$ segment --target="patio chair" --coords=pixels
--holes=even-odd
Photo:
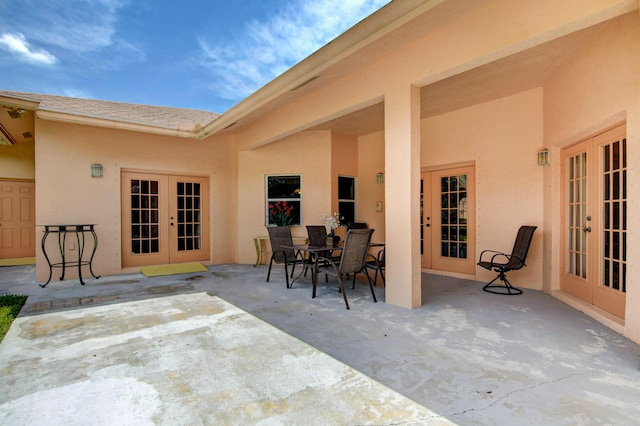
[[[367,224],[363,222],[348,222],[347,225],[347,230],[356,229],[365,229],[367,228]]]
[[[385,248],[380,249],[375,257],[371,254],[367,254],[367,259],[370,259],[365,262],[365,272],[368,276],[368,270],[375,270],[375,273],[373,281],[374,285],[377,281],[377,277],[379,273],[380,275],[384,286],[386,287],[386,283],[384,274],[385,268]]]
[[[339,262],[329,258],[318,257],[315,264],[315,275],[316,279],[313,282],[313,289],[312,298],[316,297],[317,278],[319,273],[336,276],[345,303],[346,309],[350,309],[343,282],[346,277],[353,274],[355,280],[355,275],[365,270],[365,262],[368,251],[373,229],[359,229],[348,231],[345,238],[344,247]],[[367,277],[374,301],[377,302],[371,279],[368,274],[364,273]]]
[[[307,228],[308,240],[310,246],[322,246],[326,245],[327,234],[326,229],[324,225],[307,225],[306,228]],[[334,259],[339,259],[339,256],[332,256],[332,250],[328,250],[319,253],[321,257],[326,257]]]
[[[480,254],[480,258],[477,265],[488,270],[492,270],[498,273],[498,276],[484,286],[483,290],[490,293],[508,295],[515,295],[522,294],[522,290],[517,288],[513,287],[506,277],[507,272],[520,269],[526,266],[525,262],[527,255],[536,226],[521,226],[518,232],[511,255],[491,250],[485,250]],[[499,279],[502,281],[503,285],[497,284],[492,284]],[[487,259],[483,260],[484,253],[487,253]]]
[[[291,277],[293,277],[296,265],[300,264],[304,266],[305,260],[299,251],[297,251],[289,247],[294,245],[290,229],[288,226],[279,226],[277,227],[267,227],[270,242],[272,250],[272,254],[270,259],[267,280],[265,281],[269,282],[271,270],[273,263],[280,264],[284,264],[286,283],[287,288],[292,288],[289,279],[288,266],[292,266]]]

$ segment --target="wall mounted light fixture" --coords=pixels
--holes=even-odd
[[[549,150],[545,148],[545,149],[540,150],[537,155],[538,159],[538,165],[541,166],[549,166],[550,164],[550,159]]]
[[[379,184],[384,184],[384,173],[380,172],[376,174],[376,183]]]
[[[100,164],[91,164],[91,176],[94,177],[102,177],[103,174],[102,169],[102,165]]]

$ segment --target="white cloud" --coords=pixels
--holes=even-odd
[[[32,48],[22,33],[5,33],[0,36],[0,47],[12,53],[22,60],[29,63],[41,65],[52,65],[57,62],[57,58],[45,50]]]
[[[202,36],[198,41],[202,56],[199,62],[211,72],[213,80],[210,86],[216,95],[232,100],[238,100],[244,98],[306,57],[361,20],[389,2],[388,0],[298,0],[287,3],[287,7],[265,21],[252,21],[244,31],[239,32],[246,35],[234,41],[212,43]]]

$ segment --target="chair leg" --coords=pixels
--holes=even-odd
[[[267,277],[266,282],[269,282],[271,270],[273,262],[273,256],[272,256],[269,263],[268,273]]]
[[[375,303],[377,303],[377,301],[374,290],[373,282],[370,277],[368,272],[365,268],[365,274],[369,283],[369,284],[372,294],[374,302]],[[377,269],[376,271],[376,277],[377,275]]]
[[[342,276],[339,273],[337,277],[338,278],[339,286],[342,293],[346,308],[348,310],[350,309],[347,298],[346,292],[344,288]]]
[[[291,288],[289,280],[288,270],[286,261],[285,259],[284,266],[285,270],[286,288]]]
[[[486,284],[483,288],[484,291],[495,294],[506,295],[518,295],[524,292],[520,289],[513,287],[507,278],[505,272],[500,270],[498,275],[490,282]],[[491,285],[499,278],[505,285],[497,285],[499,284]]]

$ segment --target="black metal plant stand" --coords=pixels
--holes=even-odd
[[[66,267],[77,267],[79,280],[82,285],[84,285],[82,274],[82,266],[89,266],[89,271],[94,278],[98,279],[100,276],[95,275],[92,269],[92,262],[97,248],[98,240],[94,228],[96,224],[76,224],[68,225],[42,225],[45,229],[41,244],[42,250],[49,267],[49,276],[46,282],[39,285],[44,288],[51,280],[54,268],[62,268],[60,280],[64,280],[65,272]],[[61,262],[52,263],[46,251],[46,243],[47,239],[50,234],[58,234],[58,239],[57,243],[61,257]],[[77,260],[67,260],[65,253],[67,234],[75,234],[77,245],[78,255]],[[90,256],[88,260],[83,260],[86,243],[85,234],[89,234],[93,240],[93,248]]]

